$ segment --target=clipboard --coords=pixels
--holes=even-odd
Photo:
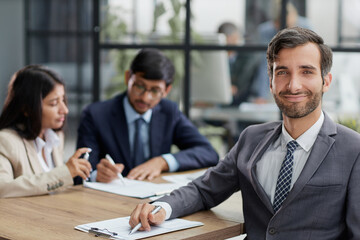
[[[76,226],[75,225],[75,229],[81,231],[89,233],[99,237],[114,239],[129,240],[134,239],[140,239],[158,235],[180,230],[196,227],[205,225],[201,222],[187,220],[178,218],[174,219],[168,220],[159,225],[153,226],[151,227],[151,231],[138,231],[130,235],[131,228],[129,222],[130,216],[124,217],[117,218],[101,221],[84,224]]]
[[[118,234],[119,233],[113,232],[112,232],[106,229],[107,228],[103,229],[100,229],[95,227],[91,227],[88,231],[90,234],[94,234],[96,238],[97,237],[100,237],[113,238],[117,236]]]

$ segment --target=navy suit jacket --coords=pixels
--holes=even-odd
[[[218,156],[216,152],[205,137],[200,134],[197,129],[180,111],[175,103],[167,99],[163,99],[153,108],[152,117],[150,123],[150,158],[171,152],[171,144],[175,144],[180,150],[174,156],[179,164],[179,171],[184,170],[200,168],[216,165],[218,161]],[[126,92],[106,101],[93,103],[86,107],[82,113],[80,125],[78,129],[78,134],[77,147],[88,147],[92,149],[89,159],[94,169],[101,158],[104,158],[106,154],[110,154],[116,163],[121,163],[125,165],[123,173],[125,177],[134,166],[131,160],[130,148],[127,123],[123,103]]]

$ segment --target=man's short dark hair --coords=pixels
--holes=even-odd
[[[173,83],[175,71],[174,67],[170,59],[165,56],[162,52],[157,49],[149,48],[145,48],[147,49],[143,49],[136,55],[131,64],[130,69],[131,74],[134,74],[140,72],[144,74],[143,77],[148,80],[165,80],[167,86]]]
[[[322,79],[330,72],[332,65],[332,51],[329,46],[325,45],[323,39],[317,34],[313,31],[305,28],[298,27],[294,27],[281,30],[275,35],[271,41],[268,46],[267,54],[268,68],[268,74],[271,80],[272,79],[273,73],[273,66],[278,54],[280,50],[284,48],[288,49],[303,45],[309,43],[313,43],[317,45],[320,51],[321,58],[320,62]]]
[[[218,33],[221,33],[226,35],[227,36],[232,35],[234,33],[240,34],[240,31],[236,25],[230,22],[225,22],[221,24],[218,28]]]

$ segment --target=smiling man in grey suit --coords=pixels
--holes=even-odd
[[[200,210],[212,208],[226,199],[236,191],[242,190],[245,225],[248,239],[304,240],[309,239],[319,240],[352,239],[360,239],[360,135],[344,126],[335,123],[321,110],[322,94],[328,91],[332,78],[330,71],[332,63],[332,53],[330,48],[323,43],[323,39],[311,30],[296,27],[280,31],[270,42],[267,53],[270,89],[278,106],[282,112],[283,121],[250,126],[242,132],[237,143],[222,161],[187,186],[174,191],[171,195],[161,198],[155,204],[162,205],[163,209],[155,215],[150,213],[154,206],[149,204],[138,205],[131,215],[130,224],[133,228],[140,220],[143,229],[150,230],[150,224],[158,224],[167,219],[186,215]]]

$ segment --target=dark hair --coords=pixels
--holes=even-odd
[[[42,125],[42,101],[54,88],[58,84],[64,85],[63,81],[56,73],[45,67],[40,65],[30,65],[21,69],[14,74],[8,85],[8,92],[2,112],[0,116],[0,130],[6,128],[11,128],[17,131],[20,136],[27,139],[35,139],[40,133]]]
[[[229,22],[225,22],[223,23],[218,27],[218,31],[216,32],[224,34],[227,36],[232,35],[230,34],[236,33],[240,34],[240,29],[233,23]]]
[[[331,71],[332,63],[332,51],[330,47],[324,44],[323,39],[317,34],[311,30],[299,27],[294,27],[281,30],[275,35],[271,41],[268,46],[267,54],[268,68],[268,74],[271,80],[272,79],[273,71],[273,65],[275,61],[280,50],[284,48],[294,48],[298,46],[303,45],[307,43],[313,43],[317,44],[320,52],[321,58],[320,62],[322,78]]]
[[[130,69],[130,73],[133,74],[140,72],[144,74],[143,77],[148,80],[165,80],[167,86],[172,84],[175,72],[174,66],[170,60],[163,53],[156,49],[148,48],[147,49],[143,49],[136,55],[131,64]]]

